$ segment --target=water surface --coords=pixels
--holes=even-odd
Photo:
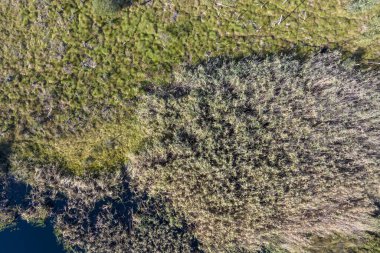
[[[43,227],[37,227],[27,223],[27,222],[20,220],[15,227],[9,228],[1,232],[0,233],[0,253],[65,253],[63,246],[59,244],[53,232],[52,226],[48,223]]]

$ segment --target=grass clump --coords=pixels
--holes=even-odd
[[[122,7],[125,1],[123,0],[93,0],[92,2],[94,11],[98,14],[101,15],[111,15],[117,13]]]
[[[176,79],[169,87],[155,88],[142,98],[142,105],[139,113],[141,122],[147,127],[147,131],[152,137],[146,148],[133,161],[131,176],[136,186],[154,196],[162,196],[194,226],[196,237],[214,253],[238,246],[252,251],[265,244],[281,245],[291,250],[308,245],[307,233],[325,235],[333,232],[342,233],[376,229],[375,220],[370,214],[375,211],[375,205],[369,196],[376,195],[380,175],[378,158],[380,154],[379,145],[380,96],[379,92],[380,78],[378,73],[357,70],[340,61],[340,54],[329,54],[316,56],[304,62],[288,57],[275,57],[264,59],[250,58],[237,62],[228,62],[218,59],[179,74]]]
[[[354,11],[363,11],[368,10],[374,7],[375,5],[380,4],[380,1],[378,0],[352,0],[349,6],[349,10]]]

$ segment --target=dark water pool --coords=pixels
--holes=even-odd
[[[44,227],[39,227],[33,226],[24,221],[19,221],[16,227],[9,228],[1,232],[0,233],[0,253],[65,253],[62,246],[58,243],[53,231],[52,225],[48,224]]]

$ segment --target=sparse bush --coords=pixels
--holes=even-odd
[[[151,88],[150,93],[141,99],[140,120],[151,137],[145,149],[133,159],[132,178],[136,187],[154,196],[161,196],[171,203],[176,211],[183,214],[188,222],[195,226],[195,234],[201,242],[214,252],[240,247],[253,250],[267,244],[280,245],[292,251],[309,243],[308,234],[324,236],[333,233],[349,233],[376,229],[376,220],[369,215],[376,209],[368,194],[379,194],[380,164],[379,157],[380,137],[380,78],[379,73],[354,69],[351,64],[340,62],[340,54],[323,54],[302,62],[291,57],[274,57],[263,60],[253,58],[229,62],[217,59],[178,75],[175,82],[168,87]]]

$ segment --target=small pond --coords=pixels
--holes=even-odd
[[[6,229],[0,232],[0,252],[9,253],[65,253],[62,245],[58,243],[53,231],[53,227],[48,223],[43,227],[38,226],[34,226],[22,220],[17,223],[17,225]]]

